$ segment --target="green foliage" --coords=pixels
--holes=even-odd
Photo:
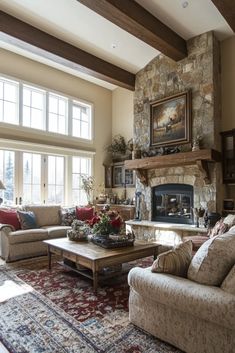
[[[112,227],[110,223],[110,218],[107,214],[103,214],[100,219],[99,223],[96,223],[93,228],[93,233],[95,233],[103,235],[107,235],[112,232]]]
[[[112,142],[109,146],[107,146],[106,150],[110,153],[114,154],[117,153],[121,154],[125,154],[127,150],[127,145],[125,141],[124,137],[119,134],[113,137]]]

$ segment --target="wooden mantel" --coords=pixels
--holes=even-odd
[[[178,153],[159,156],[149,157],[141,159],[129,160],[125,160],[125,169],[135,169],[140,180],[144,185],[148,185],[148,181],[147,170],[152,169],[164,168],[189,165],[197,165],[203,174],[205,183],[210,185],[210,178],[208,166],[208,162],[217,162],[221,161],[221,153],[215,150],[211,149],[201,149],[201,150],[185,152]]]

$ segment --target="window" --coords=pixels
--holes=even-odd
[[[24,204],[34,204],[49,203],[47,204],[78,205],[87,204],[87,200],[86,195],[81,188],[80,174],[91,175],[92,158],[83,156],[62,155],[42,154],[36,152],[15,150],[14,151],[0,149],[0,178],[7,190],[0,190],[0,196],[3,200],[3,205]]]
[[[65,98],[57,95],[51,94],[49,94],[49,125],[48,130],[52,132],[63,134],[67,134],[67,110],[68,100]]]
[[[31,203],[40,203],[41,201],[41,155],[37,154],[29,153],[23,153],[23,200],[24,204]]]
[[[82,138],[87,139],[91,139],[91,107],[87,105],[80,104],[79,102],[73,101],[72,112],[72,134],[73,136]]]
[[[45,130],[45,92],[41,90],[29,86],[23,85],[23,116],[22,122],[23,126],[34,128],[38,129]]]
[[[8,151],[0,150],[0,179],[3,183],[6,189],[4,190],[0,190],[0,196],[3,200],[3,203],[8,204],[10,205],[14,203],[15,191],[15,153],[11,151]]]
[[[7,79],[0,76],[0,122],[5,123],[9,123],[35,129],[43,130],[47,132],[51,132],[88,140],[92,140],[92,105],[74,100],[69,97],[64,96],[27,84],[23,84],[19,82]]]
[[[82,191],[81,179],[80,175],[82,174],[91,175],[91,158],[79,157],[73,157],[72,162],[72,200],[73,204],[80,205],[84,205],[88,203],[88,201],[85,193],[83,189]]]
[[[18,104],[18,89],[19,85],[17,82],[1,78],[0,81],[0,121],[3,122],[13,124],[19,124]]]
[[[48,203],[59,204],[64,203],[64,157],[52,156],[48,156]]]

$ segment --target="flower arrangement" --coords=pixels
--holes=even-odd
[[[110,234],[119,234],[123,225],[123,221],[121,217],[118,212],[114,211],[106,211],[108,212],[103,212],[98,216],[96,215],[89,223],[92,228],[93,226],[93,232],[94,234],[98,234],[102,236],[107,236]]]
[[[94,186],[95,182],[94,177],[90,176],[86,174],[80,174],[82,186],[82,189],[85,191],[87,198],[88,203],[91,203],[92,199],[92,195],[94,188]]]

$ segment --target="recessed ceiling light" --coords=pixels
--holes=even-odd
[[[112,50],[113,49],[117,48],[117,44],[116,43],[112,43],[111,46]]]
[[[183,1],[181,5],[182,5],[183,8],[185,8],[189,5],[188,1]]]

